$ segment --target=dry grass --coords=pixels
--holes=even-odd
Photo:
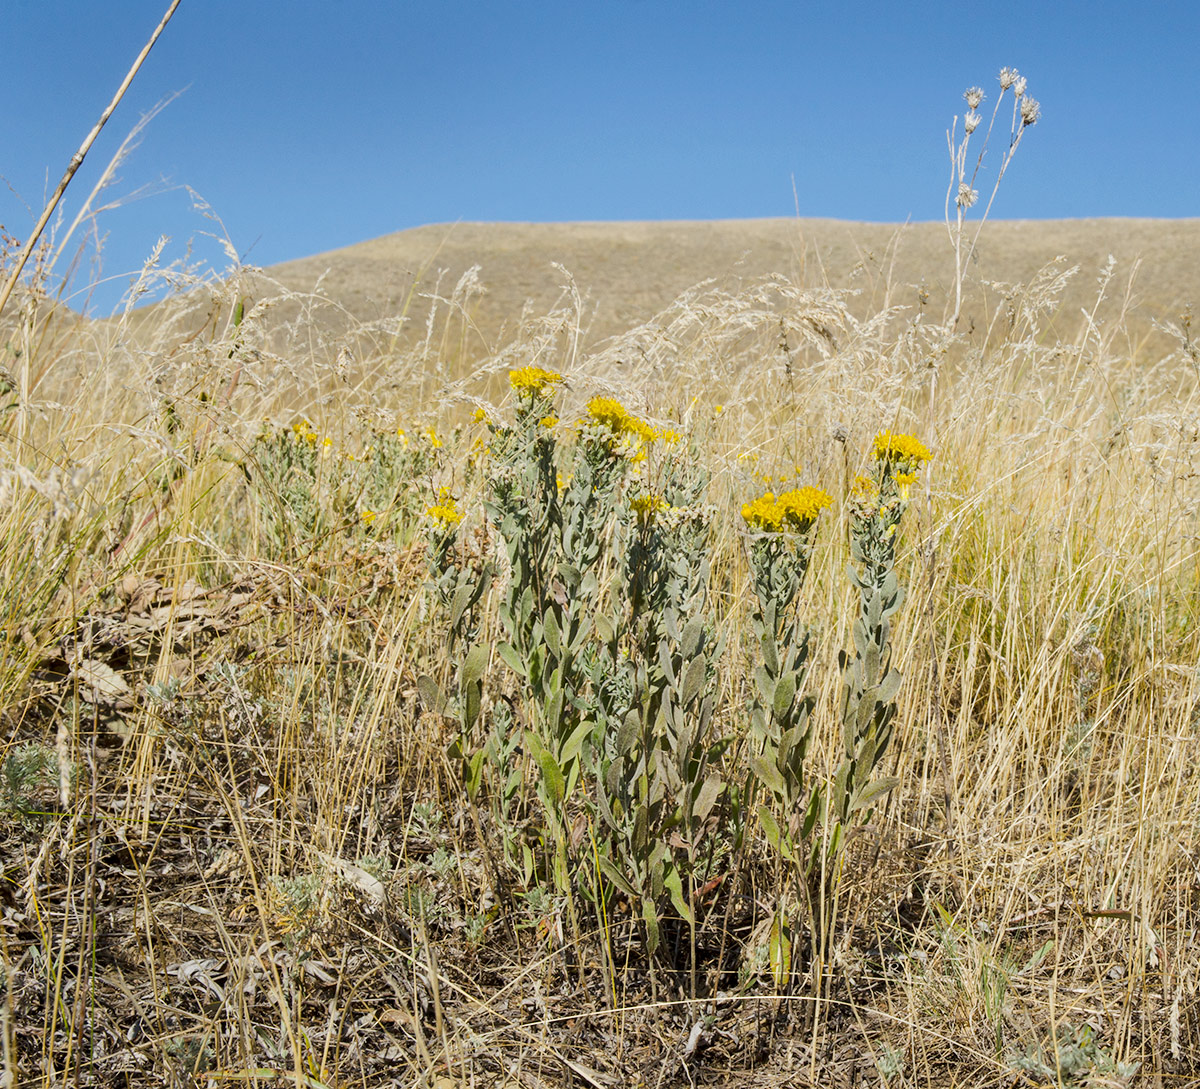
[[[782,273],[794,282],[849,290],[851,311],[864,319],[891,305],[917,307],[921,287],[929,293],[924,310],[938,319],[953,302],[954,258],[944,223],[924,222],[904,226],[813,219],[770,219],[714,222],[553,224],[465,223],[420,227],[272,268],[269,274],[294,292],[318,292],[330,301],[319,317],[330,326],[395,319],[411,294],[448,296],[475,265],[487,292],[471,300],[472,333],[465,344],[470,353],[484,355],[513,335],[524,306],[541,315],[566,299],[566,268],[585,299],[583,337],[588,347],[653,317],[696,284],[711,280],[731,290],[767,275]],[[1082,271],[1065,286],[1059,327],[1051,335],[1072,338],[1081,309],[1094,303],[1095,278],[1111,253],[1117,259],[1121,289],[1139,261],[1135,289],[1139,312],[1128,332],[1144,336],[1152,319],[1176,318],[1183,305],[1200,297],[1200,272],[1193,257],[1200,243],[1200,220],[1099,220],[990,222],[967,269],[968,289],[983,280],[1025,285],[1059,256]],[[969,289],[962,328],[988,326],[1005,303],[1002,291],[985,297]],[[414,337],[422,330],[423,307],[413,323]]]
[[[153,314],[86,324],[30,298],[7,316],[0,482],[0,1045],[11,1084],[580,1085],[1151,1084],[1200,1078],[1197,949],[1200,405],[1195,346],[1146,336],[1180,299],[1127,311],[1123,263],[1097,288],[1105,254],[1200,226],[1123,223],[1092,230],[1088,251],[1071,252],[1071,225],[992,224],[1024,288],[975,294],[956,335],[915,303],[909,249],[933,248],[924,225],[898,237],[886,228],[783,224],[579,228],[569,238],[604,255],[590,281],[598,312],[568,289],[564,306],[518,310],[525,295],[546,299],[510,270],[569,256],[531,243],[552,227],[457,228],[445,247],[518,239],[512,255],[493,257],[489,311],[467,281],[432,305],[399,276],[372,313],[253,279],[255,301],[234,320],[246,283],[237,279],[156,307]],[[471,409],[502,392],[504,371],[539,363],[570,379],[561,415],[569,421],[595,391],[616,393],[660,421],[687,422],[711,476],[722,527],[714,546],[714,599],[727,638],[721,671],[723,730],[743,730],[747,572],[734,514],[759,473],[801,472],[835,495],[806,589],[816,664],[818,776],[837,764],[837,649],[849,642],[843,498],[880,426],[920,432],[937,454],[906,524],[897,661],[906,679],[889,760],[902,785],[851,843],[832,965],[778,993],[762,968],[762,921],[770,921],[780,877],[757,828],[703,920],[700,983],[661,967],[653,980],[630,920],[585,918],[578,940],[553,889],[499,871],[503,838],[487,807],[469,805],[446,751],[453,736],[417,693],[417,675],[445,669],[444,638],[427,589],[420,510],[440,485],[454,485],[468,508],[483,484],[467,470]],[[257,435],[304,412],[336,448],[361,449],[398,425],[445,436],[391,477],[376,522],[361,519],[366,493],[318,470],[319,515],[302,532]],[[1076,1031],[1053,1076],[1017,1067]],[[488,675],[488,713],[517,697],[499,665]],[[758,251],[775,276],[712,254]],[[685,291],[703,250],[719,280]],[[397,239],[363,247],[368,260],[392,260]],[[1142,284],[1184,281],[1145,263]],[[606,289],[637,268],[640,291]]]

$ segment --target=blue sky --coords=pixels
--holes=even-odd
[[[853,3],[710,0],[185,0],[68,192],[64,215],[69,222],[125,135],[155,104],[182,91],[149,125],[107,201],[149,186],[162,190],[100,216],[103,286],[93,296],[92,309],[107,310],[161,235],[169,236],[168,258],[192,252],[220,269],[227,263],[185,187],[191,187],[219,215],[237,250],[252,264],[269,265],[426,223],[472,220],[554,221],[818,216],[890,222],[941,218],[949,169],[944,136],[968,86],[979,83],[993,102],[1002,65],[1018,67],[1042,106],[1042,120],[1028,132],[993,208],[993,217],[1200,216],[1199,2],[1012,4],[899,0]],[[6,63],[0,70],[0,225],[23,240],[62,172],[167,6],[166,0],[4,0],[0,21]]]

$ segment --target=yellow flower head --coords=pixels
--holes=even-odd
[[[631,417],[620,401],[610,398],[598,396],[592,398],[587,405],[587,412],[593,423],[603,426],[615,434],[621,434],[625,429],[626,423]]]
[[[432,449],[441,449],[443,446],[443,442],[437,433],[434,427],[430,426],[425,429],[424,434]]]
[[[548,430],[553,429],[559,423],[559,419],[556,415],[550,414],[541,419],[539,422],[542,427]]]
[[[457,506],[456,501],[450,493],[448,488],[443,487],[439,493],[439,500],[437,504],[426,508],[425,513],[441,530],[446,531],[452,529],[462,521],[462,515]]]
[[[615,399],[597,396],[592,398],[587,405],[588,417],[592,423],[604,427],[615,437],[628,437],[642,444],[654,443],[660,436],[658,431],[648,423],[629,413],[621,403]],[[644,450],[634,451],[635,461],[645,457]]]
[[[651,521],[656,513],[669,511],[671,507],[664,497],[650,494],[643,494],[632,498],[629,502],[630,507],[638,516],[640,520]]]
[[[373,510],[364,508],[360,512],[360,518],[365,525],[370,525],[377,519],[377,512]]]
[[[656,441],[659,437],[659,432],[649,424],[635,417],[631,416],[627,418],[626,427],[627,433],[648,444]]]
[[[765,532],[790,532],[799,533],[807,531],[816,520],[821,510],[831,506],[831,497],[821,489],[807,486],[778,495],[768,492],[742,507],[742,517],[750,528]]]
[[[554,386],[562,383],[564,379],[562,375],[536,366],[527,366],[509,371],[510,387],[520,395],[542,395]]]
[[[896,434],[886,430],[877,434],[874,441],[873,457],[877,461],[904,466],[906,472],[912,472],[933,456],[926,446],[914,436],[906,434]]]

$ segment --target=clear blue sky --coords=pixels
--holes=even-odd
[[[160,99],[182,92],[151,124],[108,199],[154,184],[166,190],[103,215],[103,274],[117,278],[138,268],[160,235],[169,235],[168,257],[182,255],[192,239],[197,257],[226,266],[184,186],[193,188],[222,219],[237,249],[253,265],[271,265],[425,223],[464,220],[554,221],[819,216],[887,222],[941,218],[948,172],[944,135],[969,85],[980,84],[993,102],[1002,65],[1018,67],[1042,106],[1042,119],[1027,135],[993,209],[995,218],[1200,215],[1200,1],[1034,4],[887,0],[853,3],[768,0],[185,0],[67,194],[68,222],[124,136]],[[1,13],[0,222],[20,240],[168,4],[165,0],[3,0]],[[97,295],[93,308],[108,309],[120,292],[111,284]]]

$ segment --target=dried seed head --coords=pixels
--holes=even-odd
[[[1037,123],[1040,117],[1040,105],[1034,98],[1027,96],[1022,96],[1020,104],[1020,113],[1023,126],[1030,126]]]
[[[1018,80],[1019,76],[1018,70],[1014,68],[1005,67],[1000,70],[999,76],[999,80],[1002,90],[1006,90],[1014,84]]]
[[[964,126],[966,134],[969,135],[974,132],[981,122],[981,115],[973,110],[965,115]]]
[[[958,190],[958,194],[956,200],[958,206],[965,209],[971,207],[976,201],[979,193],[964,182],[960,182]]]
[[[977,109],[984,99],[984,93],[981,87],[970,87],[964,93],[964,98],[971,110]]]
[[[1024,96],[1027,85],[1027,81],[1025,77],[1020,77],[1013,83],[1013,88],[1015,95],[1019,98]]]

